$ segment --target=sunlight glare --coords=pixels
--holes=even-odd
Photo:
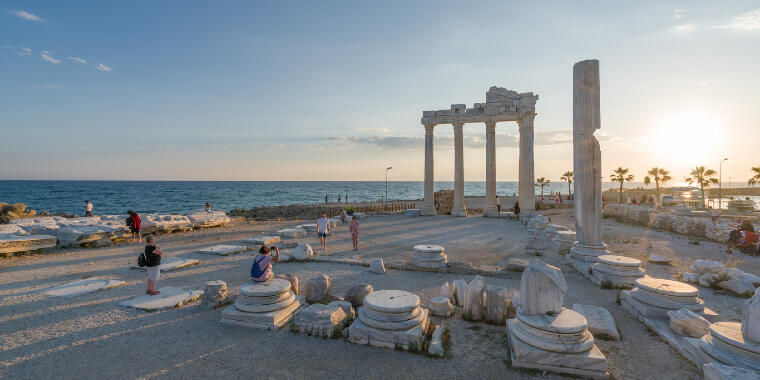
[[[721,133],[721,127],[711,115],[698,112],[688,112],[674,115],[661,121],[655,134],[659,152],[674,161],[695,164],[706,162],[719,152],[723,144],[723,137]]]

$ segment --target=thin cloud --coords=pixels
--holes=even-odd
[[[45,50],[40,53],[40,54],[43,60],[53,64],[57,64],[61,63],[61,60],[59,60],[51,56],[49,51]]]
[[[674,32],[683,34],[690,33],[696,31],[697,27],[695,24],[691,23],[685,23],[687,24],[682,24],[671,27],[671,30]]]
[[[675,20],[679,20],[685,17],[686,15],[686,10],[684,9],[674,9],[673,12],[673,17]]]
[[[286,146],[283,144],[265,144],[264,147],[271,148],[282,148]]]
[[[46,21],[42,18],[31,13],[27,12],[23,10],[16,10],[14,11],[8,11],[8,14],[30,21],[37,22],[44,22]]]
[[[112,68],[109,66],[105,65],[101,63],[99,63],[96,65],[96,69],[103,72],[108,72],[112,71]]]
[[[742,31],[760,31],[760,9],[758,9],[753,11],[747,12],[739,16],[732,18],[728,24],[722,25],[718,25],[713,28],[718,29],[726,29]]]
[[[28,48],[22,48],[24,47],[20,48],[17,54],[20,56],[31,56],[32,54],[32,49]]]
[[[79,64],[86,64],[87,62],[87,61],[81,58],[77,57],[69,56],[68,59],[73,62]]]

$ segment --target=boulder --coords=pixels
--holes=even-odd
[[[703,286],[708,287],[712,287],[716,285],[721,279],[722,278],[719,274],[711,272],[707,272],[699,276],[699,278],[698,283]]]
[[[331,301],[328,305],[328,306],[332,306],[339,307],[344,311],[349,318],[350,319],[354,319],[356,316],[355,310],[351,303],[349,301],[341,300],[334,300],[336,301]]]
[[[371,272],[380,274],[385,273],[385,269],[383,259],[379,258],[372,258],[370,264],[370,270]]]
[[[707,272],[713,272],[718,273],[722,272],[726,268],[724,264],[716,261],[708,260],[695,260],[690,267],[690,270],[697,273],[703,274]]]
[[[220,280],[215,281],[210,281],[206,283],[201,301],[201,307],[207,309],[212,309],[228,303],[228,291],[226,283]]]
[[[671,329],[675,332],[680,335],[689,337],[700,338],[708,333],[710,322],[701,316],[686,308],[683,308],[679,310],[668,311],[667,314],[670,320],[669,324]]]
[[[463,316],[465,320],[478,321],[483,320],[483,315],[485,303],[485,283],[482,276],[476,276],[468,285],[465,291]]]
[[[443,338],[446,328],[443,326],[436,326],[436,327],[433,333],[431,341],[428,348],[428,353],[435,356],[444,357],[444,345]]]
[[[722,289],[730,291],[740,296],[749,297],[753,295],[756,288],[752,283],[745,282],[741,279],[733,279],[724,281],[717,283],[717,286]]]
[[[280,278],[289,281],[291,285],[291,290],[294,294],[298,295],[299,293],[299,281],[297,276],[290,274],[278,274],[274,276],[276,277],[274,278]]]
[[[307,260],[314,255],[312,248],[309,244],[305,243],[300,243],[295,249],[292,257],[296,260]]]
[[[571,309],[584,316],[587,322],[587,329],[594,337],[601,338],[605,338],[611,340],[619,341],[620,338],[615,321],[609,311],[602,307],[582,304],[574,304]]]
[[[562,309],[562,305],[567,288],[564,277],[560,269],[539,260],[530,260],[529,266],[523,273],[521,278],[520,297],[520,302],[521,314],[528,316],[551,314],[559,314]]]
[[[682,281],[695,284],[699,283],[700,274],[696,273],[682,273],[681,276]]]
[[[194,228],[209,227],[222,226],[230,222],[230,218],[222,211],[200,211],[198,212],[191,213],[187,215]]]
[[[454,303],[458,306],[464,306],[464,300],[467,286],[467,282],[462,279],[458,280],[455,280],[453,284],[455,289],[454,292],[455,301]]]
[[[353,307],[357,308],[363,305],[364,298],[369,294],[373,292],[374,290],[372,286],[368,284],[358,284],[354,285],[347,290],[344,297],[346,301],[350,302]]]
[[[486,321],[493,324],[503,325],[508,317],[508,310],[512,305],[512,301],[514,297],[514,290],[511,290],[511,298],[510,295],[510,290],[503,286],[488,285],[486,288]]]
[[[742,334],[745,340],[749,340],[756,343],[760,343],[760,288],[758,288],[752,297],[743,304],[742,309]]]
[[[329,293],[331,283],[331,279],[325,274],[320,274],[308,280],[305,286],[305,290],[304,291],[307,303],[329,303],[331,299]]]

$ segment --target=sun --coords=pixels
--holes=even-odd
[[[707,161],[720,154],[723,144],[722,125],[715,120],[710,114],[703,112],[684,112],[662,119],[657,126],[656,137],[658,153],[671,162],[676,162],[705,165]]]

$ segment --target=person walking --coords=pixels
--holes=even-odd
[[[140,234],[141,225],[141,221],[140,216],[135,212],[131,210],[127,211],[128,216],[127,220],[127,224],[130,228],[132,236],[132,241],[134,244],[136,236],[138,238],[138,242],[142,242],[141,232]]]
[[[515,202],[514,206],[513,211],[516,216],[519,216],[520,212],[520,207],[518,202]]]
[[[94,205],[88,200],[85,200],[85,216],[88,217],[94,216],[93,215],[93,213],[92,213]]]
[[[157,282],[160,278],[160,268],[161,258],[163,253],[162,249],[155,244],[155,238],[152,234],[146,237],[145,255],[147,262],[147,270],[148,274],[147,281],[147,288],[146,293],[152,295],[160,294],[160,291],[155,290]]]
[[[258,255],[254,256],[251,272],[252,280],[256,282],[264,282],[269,280],[274,277],[273,271],[272,270],[273,264],[279,262],[279,249],[276,245],[271,248],[276,252],[276,256],[271,256],[271,249],[265,245],[260,248]]]
[[[359,225],[358,220],[356,216],[352,216],[351,224],[350,224],[349,228],[352,240],[353,246],[353,251],[358,251],[359,229]]]
[[[501,212],[501,208],[500,199],[498,195],[496,195],[496,201],[497,211],[500,212]]]
[[[326,241],[327,235],[329,231],[329,221],[327,218],[326,213],[323,212],[322,216],[317,222],[317,230],[318,236],[320,240],[322,250],[325,251],[326,249]]]

